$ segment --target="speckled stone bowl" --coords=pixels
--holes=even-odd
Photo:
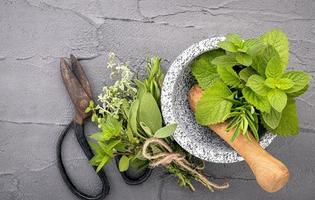
[[[195,58],[205,52],[218,48],[218,42],[224,40],[224,37],[216,37],[204,40],[191,46],[179,55],[170,67],[165,77],[162,90],[161,100],[163,117],[166,123],[177,123],[178,125],[176,130],[173,135],[174,139],[186,150],[195,156],[207,161],[217,163],[232,163],[244,160],[232,148],[208,128],[197,124],[195,120],[193,112],[190,110],[187,98],[187,94],[189,90],[195,83],[195,81],[191,73],[190,63]],[[260,138],[260,144],[264,149],[270,144],[275,137],[275,135],[267,133]]]

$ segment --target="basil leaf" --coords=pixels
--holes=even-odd
[[[263,112],[270,112],[271,105],[270,104],[267,98],[268,97],[261,96],[257,94],[251,89],[248,87],[246,87],[242,89],[242,93],[247,102],[248,102],[258,109],[259,110]]]
[[[269,91],[267,95],[268,100],[272,107],[275,108],[278,112],[282,112],[287,103],[287,97],[286,93],[278,89],[273,89]]]
[[[122,172],[127,171],[129,167],[129,158],[126,156],[124,155],[120,158],[119,163],[119,171]]]
[[[241,81],[239,77],[235,71],[234,71],[232,66],[218,66],[217,69],[218,73],[223,81],[225,83],[230,86],[235,87],[239,87],[241,85]]]
[[[281,118],[281,112],[276,111],[274,108],[271,108],[270,112],[268,113],[266,112],[262,112],[262,118],[267,125],[271,128],[274,129],[279,125]]]
[[[140,100],[140,103],[138,111],[138,122],[142,122],[147,126],[150,128],[153,133],[155,132],[162,127],[162,118],[161,113],[158,106],[156,101],[152,95],[152,94],[151,94],[147,92],[143,94]]]
[[[261,96],[266,96],[269,90],[270,90],[265,84],[265,79],[262,77],[258,75],[251,75],[247,81],[246,86],[250,87],[254,92]]]
[[[154,137],[159,138],[166,138],[172,135],[176,129],[177,125],[178,124],[170,124],[168,125],[164,127],[163,127],[157,131],[154,135]]]
[[[311,78],[310,75],[302,71],[288,71],[290,72],[286,72],[283,76],[285,78],[287,78],[293,81],[294,83],[294,84],[290,89],[286,90],[286,93],[294,93],[299,91],[306,87],[309,83]]]
[[[195,114],[197,122],[201,124],[202,125],[206,125],[219,123],[225,121],[225,120],[227,116],[230,112],[232,105],[231,101],[226,100],[223,98],[233,98],[232,93],[229,89],[224,83],[220,82],[216,82],[213,86],[209,87],[206,91],[204,91],[200,100],[199,101],[196,106],[196,110]]]

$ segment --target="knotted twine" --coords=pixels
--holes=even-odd
[[[195,179],[201,183],[206,187],[212,191],[214,190],[212,189],[224,189],[229,187],[229,183],[225,183],[221,185],[219,185],[210,181],[202,174],[198,171],[198,168],[193,166],[186,158],[185,160],[185,156],[175,152],[172,149],[164,140],[157,138],[152,137],[146,140],[143,146],[142,151],[143,157],[149,160],[150,160],[150,166],[154,168],[160,165],[162,165],[166,167],[172,163],[172,162],[176,164],[180,167],[188,172],[193,175],[194,175]],[[155,153],[157,154],[149,153],[148,150],[151,144],[157,144],[161,146],[166,149],[167,152]]]

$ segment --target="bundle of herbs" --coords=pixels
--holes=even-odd
[[[117,76],[118,80],[112,86],[105,86],[102,93],[98,98],[100,105],[95,105],[92,101],[85,112],[92,112],[92,121],[96,123],[100,131],[90,136],[93,140],[90,144],[96,155],[89,161],[92,165],[97,166],[97,171],[101,170],[113,157],[120,156],[119,169],[122,172],[128,170],[129,166],[146,167],[155,167],[161,165],[178,178],[179,185],[187,187],[194,190],[191,180],[195,179],[211,190],[227,188],[229,184],[218,185],[209,181],[203,174],[203,162],[195,158],[182,149],[171,137],[176,128],[176,124],[165,125],[162,118],[160,108],[160,100],[161,86],[164,76],[160,67],[160,59],[156,56],[147,62],[147,75],[144,80],[140,80],[134,77],[134,73],[132,73],[127,64],[118,62],[114,54],[112,52],[109,57],[108,68],[112,70],[111,77]]]
[[[195,108],[195,116],[198,123],[202,125],[212,125],[227,122],[226,131],[235,130],[230,140],[233,141],[241,134],[245,135],[250,140],[249,133],[250,131],[257,141],[262,133],[261,125],[271,133],[283,136],[295,135],[299,133],[298,117],[296,108],[295,97],[301,95],[307,90],[311,78],[309,74],[298,70],[287,71],[289,49],[287,36],[280,30],[276,29],[255,38],[245,40],[236,34],[230,34],[226,35],[225,40],[218,43],[220,48],[203,54],[195,59],[192,64],[192,73],[197,81],[202,90],[202,95]]]

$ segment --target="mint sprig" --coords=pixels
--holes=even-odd
[[[298,134],[298,123],[295,103],[294,98],[304,93],[308,88],[311,76],[305,72],[297,70],[291,71],[286,71],[289,54],[289,45],[287,37],[284,32],[277,28],[258,37],[245,40],[236,34],[230,34],[226,35],[226,39],[218,44],[221,49],[208,52],[197,58],[192,64],[192,71],[198,83],[204,91],[200,101],[197,103],[195,115],[198,122],[203,125],[213,124],[226,121],[229,122],[228,130],[233,128],[235,132],[231,139],[233,140],[242,133],[246,135],[249,129],[253,134],[256,139],[258,129],[256,125],[259,121],[272,133],[285,136]],[[254,113],[247,110],[251,106],[254,110]]]

